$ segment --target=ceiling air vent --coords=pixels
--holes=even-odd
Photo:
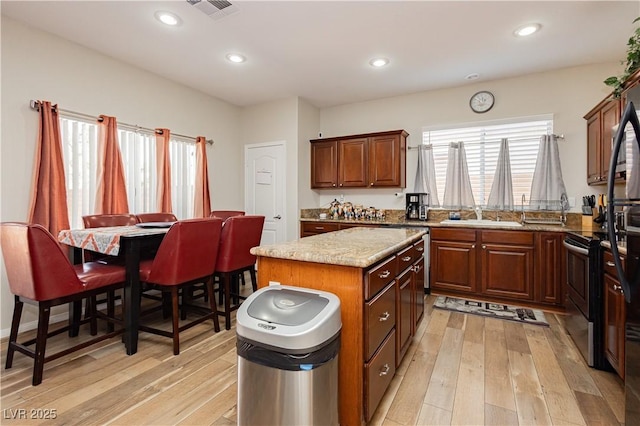
[[[210,17],[214,19],[219,19],[223,17],[227,16],[238,11],[237,7],[228,1],[224,0],[187,0],[188,3],[201,11]]]

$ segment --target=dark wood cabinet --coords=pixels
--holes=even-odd
[[[604,264],[604,309],[605,331],[604,335],[605,343],[605,356],[611,365],[621,378],[625,379],[625,328],[626,306],[624,296],[613,261],[613,258],[610,251],[605,251],[603,256]],[[624,265],[624,257],[621,257]]]
[[[312,188],[333,188],[337,187],[337,176],[338,146],[337,141],[316,142],[311,145],[311,156],[313,160],[311,163],[311,184]]]
[[[431,265],[430,278],[432,291],[464,296],[468,295],[508,301],[525,301],[529,303],[562,306],[562,283],[564,267],[562,246],[563,234],[550,232],[544,233],[514,230],[477,230],[466,228],[431,228]]]
[[[425,261],[422,255],[414,265],[413,270],[413,312],[412,335],[416,335],[416,329],[424,314],[424,302],[425,294],[424,290],[425,280]]]
[[[613,127],[618,124],[621,113],[621,103],[619,99],[612,99],[608,98],[601,102],[584,117],[587,121],[587,183],[590,185],[606,184],[608,176],[612,145],[613,131]],[[624,176],[620,174],[616,176],[616,180],[624,180]]]
[[[535,247],[535,271],[534,298],[536,302],[558,305],[562,304],[564,299],[563,290],[563,282],[565,275],[566,261],[563,244],[564,237],[563,233],[551,232],[540,232],[536,234]]]
[[[503,298],[533,300],[533,241],[530,245],[509,244],[506,240],[504,243],[482,242],[480,251],[481,261],[481,290],[483,294]],[[533,234],[530,239],[533,240]]]
[[[300,221],[300,237],[306,237],[323,233],[336,231],[356,227],[367,227],[374,228],[380,226],[375,224],[369,224],[353,222],[347,223],[342,223],[327,221]]]
[[[318,189],[330,188],[369,187],[406,187],[406,140],[408,133],[403,130],[394,131],[311,140],[311,188]]]
[[[411,342],[413,328],[412,323],[412,302],[413,298],[412,273],[412,269],[406,269],[397,279],[396,292],[396,310],[397,314],[396,325],[396,368],[398,367],[408,348]]]
[[[476,244],[476,230],[467,229],[431,228],[431,262],[431,287],[435,290],[439,289],[474,294],[478,292],[476,272],[477,253]]]

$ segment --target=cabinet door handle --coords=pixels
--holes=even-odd
[[[379,371],[379,376],[383,376],[387,375],[390,369],[389,365],[386,362],[381,369]]]
[[[477,248],[476,247],[476,244],[472,244],[471,247],[473,249]]]
[[[373,186],[375,184],[372,182],[371,181],[370,186]]]
[[[424,251],[424,247],[416,247],[416,249],[419,253],[420,252]]]
[[[384,279],[390,276],[390,274],[391,274],[389,270],[385,270],[384,272],[378,275],[380,277],[378,278]]]
[[[414,265],[414,272],[418,273],[423,268],[421,267],[416,265],[415,267]]]
[[[482,249],[486,249],[486,245],[483,244],[482,247]]]
[[[614,291],[621,290],[622,290],[622,287],[618,285],[614,284],[613,287]]]
[[[411,260],[411,256],[406,256],[401,259],[401,260],[405,262],[409,262]]]
[[[615,263],[610,261],[608,261],[607,260],[606,265],[610,267],[615,267]]]
[[[315,229],[318,230],[323,230],[326,229],[322,226],[316,226]]]
[[[382,322],[387,321],[389,319],[390,315],[388,311],[386,311],[381,315],[379,317],[379,321]]]
[[[331,185],[334,187],[337,185],[334,183]]]

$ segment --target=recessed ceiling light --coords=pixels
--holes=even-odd
[[[242,63],[246,61],[246,58],[242,55],[235,53],[230,53],[226,55],[226,58],[230,61],[236,63]]]
[[[530,24],[520,27],[514,31],[515,36],[523,37],[528,36],[533,34],[541,29],[541,25],[536,23],[534,24]]]
[[[164,11],[157,11],[154,15],[156,19],[163,23],[164,24],[171,26],[176,26],[180,24],[181,23],[181,19],[176,15],[170,12]]]
[[[371,60],[370,60],[369,64],[374,67],[379,68],[384,66],[388,64],[389,62],[390,61],[386,58],[375,58]]]
[[[477,73],[472,73],[465,76],[466,81],[467,80],[475,80],[479,78],[481,76]]]

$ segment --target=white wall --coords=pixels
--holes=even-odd
[[[0,146],[0,221],[26,221],[30,199],[30,189],[38,123],[38,114],[29,108],[29,100],[48,100],[58,104],[60,108],[95,115],[103,114],[112,115],[122,122],[151,128],[166,127],[179,134],[194,136],[202,135],[215,140],[214,146],[207,149],[212,205],[235,209],[243,207],[242,167],[242,146],[239,139],[240,109],[227,103],[201,93],[38,30],[32,29],[2,15],[1,30],[1,77],[2,89],[1,98],[2,124]],[[0,306],[0,328],[4,337],[9,329],[13,304],[4,269],[1,267]],[[33,320],[35,309],[26,306],[23,323]]]
[[[582,117],[611,91],[602,82],[607,76],[620,74],[621,70],[619,63],[607,63],[528,75],[515,78],[471,84],[460,87],[377,100],[322,109],[320,131],[326,137],[400,129],[409,131],[408,145],[420,144],[422,128],[428,126],[465,123],[552,113],[554,117],[554,133],[565,135],[565,140],[558,142],[564,179],[569,197],[576,197],[580,205],[582,195],[607,190],[603,187],[588,187],[586,183],[586,122]],[[404,197],[397,197],[393,194],[399,189],[343,189],[315,191],[319,198],[319,204],[304,204],[300,208],[310,208],[328,205],[333,199],[344,193],[346,200],[360,204],[382,208],[404,208]],[[480,90],[489,90],[496,96],[496,103],[492,110],[484,114],[474,114],[468,106],[470,95]],[[412,192],[417,162],[416,151],[407,152],[407,192]]]
[[[256,144],[281,141],[285,142],[287,168],[286,173],[286,210],[283,215],[286,220],[286,240],[296,239],[299,233],[298,228],[298,157],[298,108],[299,100],[295,97],[285,99],[244,108],[242,114],[241,139],[243,144]]]

